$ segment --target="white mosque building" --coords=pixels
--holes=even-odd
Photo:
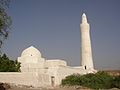
[[[66,61],[59,59],[49,60],[45,60],[47,59],[43,58],[41,52],[36,48],[32,46],[29,47],[23,51],[20,57],[18,57],[18,62],[22,63],[21,64],[21,72],[14,73],[10,73],[4,74],[5,73],[0,73],[0,77],[2,75],[4,75],[4,77],[0,79],[1,80],[4,82],[14,83],[16,84],[31,85],[37,87],[55,86],[57,86],[61,84],[61,80],[65,78],[67,76],[73,74],[77,74],[77,73],[82,75],[85,74],[89,73],[93,73],[95,72],[93,64],[92,53],[91,45],[90,34],[90,29],[89,25],[87,21],[87,18],[85,14],[83,14],[82,17],[82,23],[80,24],[81,38],[81,66],[74,67],[68,66]],[[9,78],[9,80],[7,79],[5,79],[5,77]]]

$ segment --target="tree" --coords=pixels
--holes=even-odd
[[[7,39],[10,27],[11,23],[11,19],[9,15],[7,14],[6,10],[9,6],[10,0],[0,0],[0,47],[1,49],[1,44],[2,46],[4,40]]]
[[[4,55],[0,56],[0,72],[20,72],[20,64],[21,63],[17,62],[17,60],[13,61],[15,60],[10,60],[7,56],[6,54],[2,54]]]
[[[17,72],[20,72],[21,70],[20,71],[21,63],[16,60],[15,61],[15,67],[17,68],[15,68]]]

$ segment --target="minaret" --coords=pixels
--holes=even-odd
[[[85,14],[86,13],[83,13],[82,18],[82,23],[80,24],[81,36],[81,65],[82,65],[84,69],[89,70],[90,68],[90,70],[94,69],[92,55],[91,43],[90,34],[90,27],[88,21],[87,23],[87,18]]]

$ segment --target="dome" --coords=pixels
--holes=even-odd
[[[22,52],[21,56],[30,56],[41,57],[41,54],[39,50],[32,46],[29,47]]]

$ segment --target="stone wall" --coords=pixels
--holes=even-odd
[[[73,74],[77,74],[78,73],[82,75],[82,74],[86,74],[88,71],[81,68],[75,68],[68,66],[59,66],[57,67],[48,67],[50,68],[46,69],[46,73],[50,75],[52,81],[53,78],[54,80],[54,85],[57,86],[61,84],[61,80],[65,78],[67,76]]]
[[[61,80],[65,78],[65,77],[73,74],[78,74],[76,73],[83,75],[81,74],[86,74],[86,71],[82,69],[76,69],[72,67],[66,66],[68,67],[59,67],[56,74],[57,77],[56,84],[59,84],[57,85],[61,84]]]
[[[37,87],[46,87],[51,85],[50,79],[49,75],[45,74],[34,73],[30,72],[25,73],[13,72],[0,72],[0,82],[12,83],[17,85],[21,84],[19,85],[25,85]]]

